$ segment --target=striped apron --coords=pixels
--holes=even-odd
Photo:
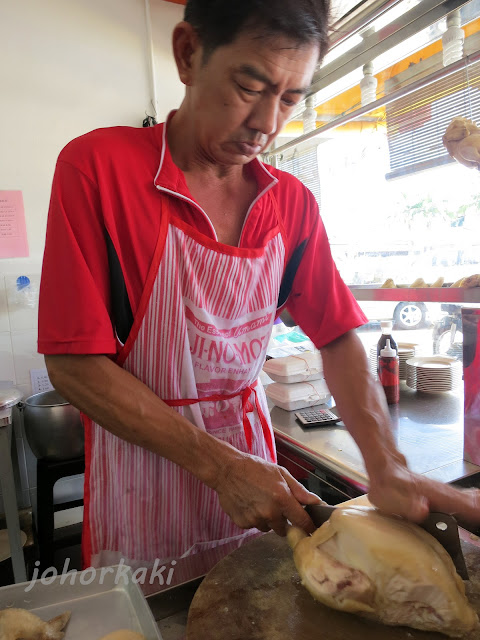
[[[276,462],[273,434],[263,387],[257,383],[275,316],[285,257],[285,247],[279,225],[271,231],[260,248],[246,249],[224,245],[206,237],[173,216],[171,200],[163,206],[161,228],[154,257],[131,332],[116,362],[138,378],[163,400],[197,427],[245,452]],[[156,561],[167,562],[238,540],[239,547],[247,536],[258,535],[257,529],[245,531],[234,524],[221,508],[217,493],[203,484],[193,475],[167,459],[121,439],[91,421],[86,422],[86,465],[83,545],[84,565],[97,567],[115,564],[123,560],[133,567],[151,567]]]

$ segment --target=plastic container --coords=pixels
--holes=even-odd
[[[287,384],[278,382],[271,384],[265,389],[266,394],[272,401],[277,406],[289,411],[296,410],[325,403],[332,397],[324,379],[307,382],[300,382],[291,384]]]
[[[399,385],[400,381],[399,374],[399,359],[397,355],[397,351],[390,346],[390,339],[387,338],[387,344],[381,351],[379,361],[379,379],[385,393],[386,399],[388,404],[397,404],[399,401]]]
[[[380,357],[380,351],[385,347],[387,343],[387,339],[391,340],[390,341],[390,346],[396,351],[398,356],[398,347],[396,341],[392,338],[392,333],[393,321],[381,321],[381,326],[382,334],[377,344],[377,373],[379,374],[378,362]]]
[[[313,353],[309,352],[304,352],[306,353],[270,359],[263,365],[263,370],[270,378],[276,382],[287,383],[295,383],[320,379],[324,377],[323,372],[323,364],[320,352]]]
[[[274,324],[269,342],[267,348],[267,355],[273,358],[285,357],[289,355],[293,355],[302,354],[306,352],[315,352],[315,346],[311,340],[303,332],[299,327],[288,327],[281,323]]]

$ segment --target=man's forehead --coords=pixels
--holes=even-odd
[[[253,67],[259,69],[279,67],[284,70],[289,70],[299,73],[308,72],[318,64],[319,46],[315,43],[299,43],[282,34],[271,36],[259,36],[258,32],[241,32],[233,42],[217,49],[218,57],[231,66],[240,67]]]
[[[278,88],[273,76],[252,64],[241,64],[233,70],[236,72],[244,75],[270,86],[273,89]],[[304,94],[308,93],[310,87],[310,83],[299,86],[292,86],[288,88],[288,91],[304,95]]]
[[[237,44],[253,50],[260,48],[266,47],[273,52],[280,54],[289,52],[293,55],[303,55],[310,52],[317,55],[319,54],[319,44],[313,41],[306,42],[302,42],[287,35],[279,32],[270,32],[259,28],[240,31],[232,43],[233,45]]]

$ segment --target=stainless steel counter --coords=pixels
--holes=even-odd
[[[396,441],[399,449],[406,457],[410,468],[414,471],[444,482],[453,482],[480,472],[480,467],[463,460],[463,388],[458,393],[434,394],[425,394],[411,390],[402,382],[399,405],[391,406],[390,411]],[[368,480],[360,451],[343,423],[330,427],[304,429],[295,419],[294,412],[287,411],[275,406],[270,411],[277,444],[313,465],[332,472],[361,489],[368,488]]]
[[[390,407],[394,433],[399,449],[404,453],[412,470],[444,482],[454,482],[480,473],[480,466],[463,461],[463,389],[456,395],[451,393],[434,395],[424,394],[410,390],[402,382],[400,405]],[[296,422],[294,413],[272,406],[271,416],[279,452],[288,452],[305,463],[303,469],[311,476],[320,477],[325,473],[328,480],[331,473],[354,489],[352,496],[345,495],[343,499],[364,493],[368,490],[368,481],[359,449],[342,423],[333,427],[304,429]],[[239,545],[235,544],[180,560],[172,584],[168,587],[155,584],[145,591],[152,611],[166,640],[175,640],[182,638],[189,604],[203,576],[225,555]]]

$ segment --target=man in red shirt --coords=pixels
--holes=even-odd
[[[282,0],[271,4],[258,0],[217,0],[211,8],[199,0],[188,0],[184,20],[173,32],[173,49],[180,78],[186,87],[185,100],[164,124],[146,130],[120,127],[95,131],[69,143],[59,157],[52,192],[40,299],[39,342],[54,386],[86,415],[86,462],[84,552],[87,565],[113,564],[123,558],[133,565],[176,558],[247,537],[257,529],[285,534],[287,520],[312,532],[313,525],[301,505],[319,501],[278,465],[263,387],[257,384],[272,324],[284,306],[321,350],[327,382],[343,419],[362,452],[370,480],[372,502],[386,510],[420,521],[430,509],[455,512],[472,522],[480,522],[475,493],[458,491],[411,473],[396,448],[389,427],[389,416],[381,389],[371,377],[365,352],[353,330],[366,321],[333,263],[326,236],[313,195],[294,177],[263,165],[257,158],[271,143],[310,86],[314,70],[326,51],[328,2],[321,0]]]

